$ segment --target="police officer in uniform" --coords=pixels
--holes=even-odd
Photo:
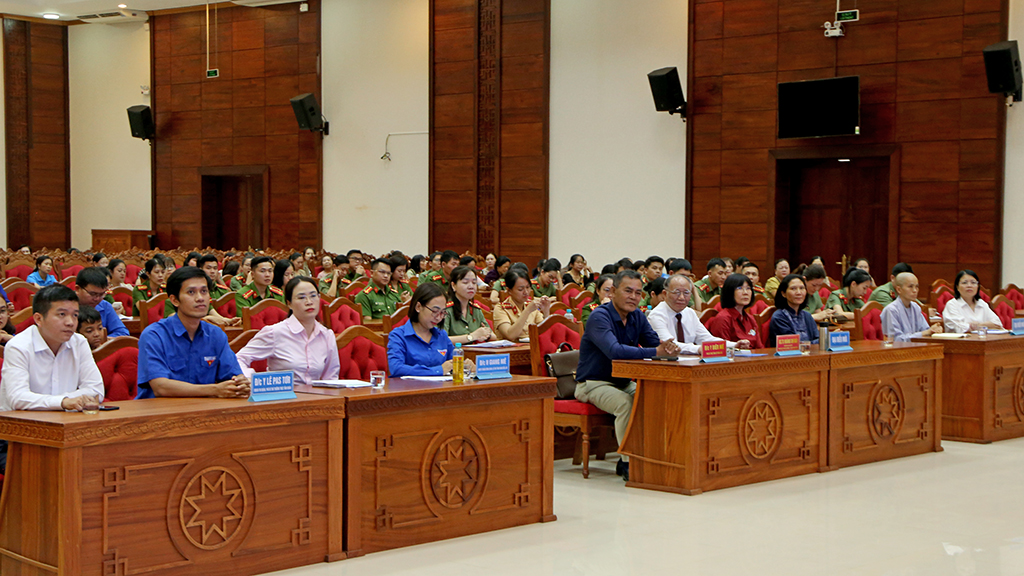
[[[721,287],[728,275],[726,264],[722,258],[712,258],[707,265],[707,279],[703,279],[694,283],[695,292],[703,303],[707,303],[712,297],[721,295]]]
[[[448,280],[451,276],[451,273],[458,264],[459,257],[457,253],[451,250],[445,250],[440,257],[441,270],[429,270],[422,273],[419,277],[419,283],[429,282],[437,284],[443,288],[441,289],[446,289],[448,284]]]
[[[236,308],[251,307],[265,299],[272,298],[284,303],[284,291],[271,285],[273,278],[275,261],[271,258],[264,255],[253,259],[251,267],[252,268],[253,282],[244,286],[242,290],[236,293]]]
[[[361,305],[363,317],[367,319],[379,319],[386,315],[394,314],[401,302],[401,294],[390,286],[390,281],[392,273],[392,266],[390,260],[383,258],[378,258],[371,263],[371,283],[355,297],[355,303]]]

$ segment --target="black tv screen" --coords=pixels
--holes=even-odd
[[[778,83],[778,138],[783,139],[860,135],[860,110],[859,75],[835,78],[782,83]]]

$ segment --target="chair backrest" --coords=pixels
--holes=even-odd
[[[754,315],[758,315],[764,310],[769,307],[769,303],[762,298],[755,298],[751,306],[748,310],[748,312]]]
[[[6,290],[7,287],[18,282],[22,282],[23,280],[16,276],[12,277],[4,277],[0,282],[0,287],[2,287]]]
[[[981,299],[987,303],[991,303],[992,297],[989,290],[983,287],[979,287],[979,295]]]
[[[720,295],[716,295],[709,299],[703,306],[705,308],[713,308],[720,303]],[[696,294],[693,295],[696,297]]]
[[[831,294],[831,292],[824,283],[819,290],[819,296],[823,304],[827,301]]]
[[[768,337],[768,331],[770,320],[776,309],[774,306],[769,306],[757,314],[757,327],[761,332],[760,334],[762,342],[767,345]]]
[[[361,325],[354,325],[347,328],[336,336],[340,366],[339,379],[369,380],[370,372],[378,370],[388,372],[387,353],[387,335],[380,335],[369,328]]]
[[[580,291],[576,296],[571,299],[570,306],[573,310],[581,308],[585,304],[589,303],[594,297],[594,293],[588,290]]]
[[[362,324],[362,314],[361,305],[352,301],[351,299],[343,297],[337,297],[327,307],[325,312],[324,324],[336,334],[341,334],[346,329],[350,327]]]
[[[242,326],[244,330],[249,330],[254,329],[259,330],[265,326],[277,323],[287,318],[289,310],[285,304],[273,298],[267,298],[250,307],[242,307]]]
[[[17,311],[11,315],[11,321],[18,333],[22,332],[34,324],[33,310],[30,305],[29,307]]]
[[[394,314],[382,316],[382,329],[385,334],[389,334],[391,330],[404,324],[408,321],[409,305],[398,308]]]
[[[74,289],[76,280],[76,275],[72,275],[74,276],[69,276],[64,278],[59,281],[60,284],[70,288]]]
[[[21,310],[27,308],[31,308],[33,298],[39,289],[36,285],[22,281],[18,281],[7,286],[5,290],[11,303],[13,304],[16,310]]]
[[[851,335],[851,339],[856,340],[882,340],[883,336],[880,315],[884,307],[882,304],[876,301],[870,301],[865,304],[859,309],[854,310],[855,321],[855,325]]]
[[[229,342],[229,346],[233,352],[237,354],[258,332],[258,330],[253,329],[251,330],[245,330]]]
[[[1024,310],[1024,292],[1013,284],[1010,284],[1000,292],[1012,302],[1016,310]]]
[[[933,293],[939,286],[944,286],[948,288],[952,288],[950,282],[944,279],[940,278],[933,281],[930,288]]]
[[[14,277],[19,278],[24,281],[28,279],[27,278],[35,269],[34,262],[30,263],[18,263],[12,262],[4,267],[4,275],[9,278]]]
[[[111,339],[93,351],[94,359],[104,382],[104,398],[111,401],[132,400],[137,396],[138,352],[138,339],[130,336],[124,336]]]
[[[557,314],[564,317],[568,309],[566,305],[560,302],[551,303],[550,312],[552,315]]]
[[[64,267],[62,266],[60,270],[59,278],[64,279],[71,278],[75,278],[78,274],[85,267],[79,264]]]
[[[226,318],[235,318],[237,314],[237,306],[236,293],[233,291],[229,291],[211,302],[212,308],[216,310],[220,315]]]
[[[126,263],[126,269],[125,282],[128,284],[135,284],[138,278],[140,273],[143,268],[139,266],[134,264],[130,264]]]
[[[569,308],[573,308],[572,299],[581,292],[584,290],[576,283],[570,283],[565,285],[564,285],[562,289],[558,291],[558,299]]]
[[[131,288],[120,286],[111,289],[110,293],[114,300],[122,304],[125,315],[131,315],[133,304],[133,292]]]
[[[1004,328],[1008,329],[1012,329],[1012,322],[1015,315],[1015,309],[1012,302],[1004,295],[997,295],[992,300],[990,305],[992,309],[1000,319]]]
[[[579,349],[582,335],[582,323],[571,321],[562,316],[551,315],[539,324],[529,324],[528,329],[530,342],[531,364],[531,373],[536,376],[547,376],[547,371],[544,364],[544,356],[556,352],[560,344],[564,342],[569,344],[575,349]]]
[[[702,311],[699,316],[701,322],[706,327],[713,317],[717,315],[720,310],[712,307],[709,307]]]
[[[143,330],[149,325],[160,321],[164,316],[164,308],[168,297],[166,293],[160,293],[146,300],[142,300],[138,302],[138,306],[140,314],[140,326]]]
[[[354,296],[364,289],[365,289],[368,284],[368,280],[357,280],[352,283],[348,286],[342,289],[341,294],[342,295],[349,298],[354,298]]]
[[[943,314],[946,304],[950,301],[954,299],[954,294],[948,287],[940,286],[935,296],[935,306],[939,314]]]
[[[474,297],[474,301],[478,304],[483,311],[492,311],[492,304],[489,299],[489,297],[484,296],[478,292]]]

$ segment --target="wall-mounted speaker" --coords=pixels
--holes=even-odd
[[[1021,101],[1022,73],[1017,41],[1011,40],[990,45],[983,49],[983,55],[989,92],[1015,96],[1013,101]]]
[[[138,105],[127,108],[127,110],[132,136],[140,139],[149,140],[153,139],[155,135],[155,125],[151,108],[144,105]]]
[[[685,117],[686,102],[682,89],[677,69],[676,67],[666,67],[649,73],[648,77],[655,104],[657,111],[667,111],[671,114],[678,113]]]
[[[300,129],[314,131],[319,131],[326,135],[329,133],[329,123],[325,121],[315,97],[312,93],[307,93],[296,96],[290,99],[290,101]]]

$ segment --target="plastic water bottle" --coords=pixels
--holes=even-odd
[[[573,310],[567,310],[565,314],[565,318],[570,321],[575,321],[572,311]]]
[[[459,385],[464,383],[464,353],[461,346],[461,343],[457,343],[456,342],[452,360],[452,372],[453,384]]]

